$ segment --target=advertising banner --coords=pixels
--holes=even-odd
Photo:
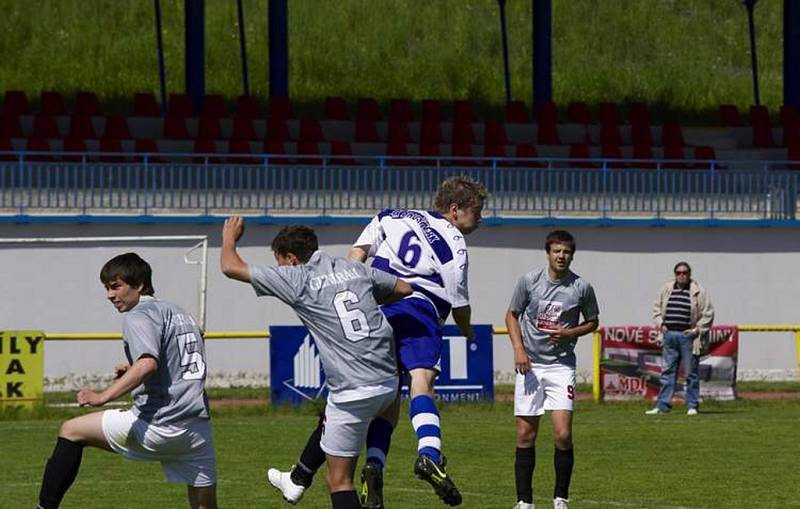
[[[6,405],[11,404],[29,406],[43,398],[43,385],[44,335],[43,331],[21,330],[0,331],[0,404]]]
[[[659,391],[662,366],[661,359],[661,334],[656,328],[645,326],[614,326],[600,328],[601,340],[600,381],[603,398],[610,400],[655,398]],[[729,400],[736,397],[736,378],[738,347],[738,330],[736,326],[721,325],[713,327],[709,333],[707,346],[701,354],[699,368],[700,389],[701,397]],[[680,368],[674,397],[683,398],[685,374]]]
[[[270,375],[271,399],[273,404],[296,404],[326,397],[325,378],[316,346],[313,339],[302,326],[270,326]],[[443,401],[465,401],[494,400],[493,372],[492,325],[475,325],[476,339],[468,342],[454,326],[445,326],[444,331],[444,341],[440,363],[441,374],[436,381],[436,398]],[[408,387],[404,384],[401,390],[406,397]]]

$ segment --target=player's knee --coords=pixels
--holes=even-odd
[[[522,429],[517,429],[517,446],[523,448],[528,448],[533,446],[535,442],[537,437],[537,433],[535,429],[527,428]]]
[[[568,450],[573,448],[572,440],[572,433],[568,430],[554,430],[554,436],[555,446],[559,449],[564,450]]]
[[[79,428],[74,421],[74,419],[70,419],[62,423],[61,427],[59,429],[58,433],[58,437],[75,442],[79,441],[81,438],[79,431]]]

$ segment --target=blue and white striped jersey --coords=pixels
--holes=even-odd
[[[451,309],[469,305],[468,280],[468,254],[463,234],[438,212],[401,209],[385,209],[374,217],[355,242],[353,246],[369,246],[369,256],[373,257],[372,267],[397,276],[411,285],[415,292],[408,298],[421,298],[433,303],[441,320],[446,319]]]

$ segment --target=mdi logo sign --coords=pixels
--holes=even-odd
[[[493,375],[492,325],[475,325],[476,340],[467,341],[455,326],[445,326],[444,331],[444,341],[440,363],[441,372],[436,382],[436,396],[443,401],[469,401],[492,400],[494,396]],[[270,326],[270,374],[271,396],[273,404],[293,403],[297,404],[325,397],[325,380],[316,346],[304,327],[298,326]],[[404,384],[402,388],[403,397],[408,397],[408,387]]]

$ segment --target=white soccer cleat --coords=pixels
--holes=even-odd
[[[291,504],[296,504],[302,497],[306,488],[303,486],[295,484],[291,479],[291,472],[282,472],[274,468],[270,468],[267,473],[269,483],[281,493],[284,499]]]
[[[687,410],[687,415],[690,416],[698,415],[699,411],[695,408],[691,408]]]
[[[645,412],[646,415],[652,415],[665,414],[669,412],[659,409],[661,408],[655,407]]]
[[[535,509],[535,507],[533,503],[526,503],[522,501],[518,501],[516,505],[515,505],[513,509]]]
[[[562,497],[558,497],[554,499],[553,503],[554,509],[569,509],[568,503],[568,499],[560,498]]]

